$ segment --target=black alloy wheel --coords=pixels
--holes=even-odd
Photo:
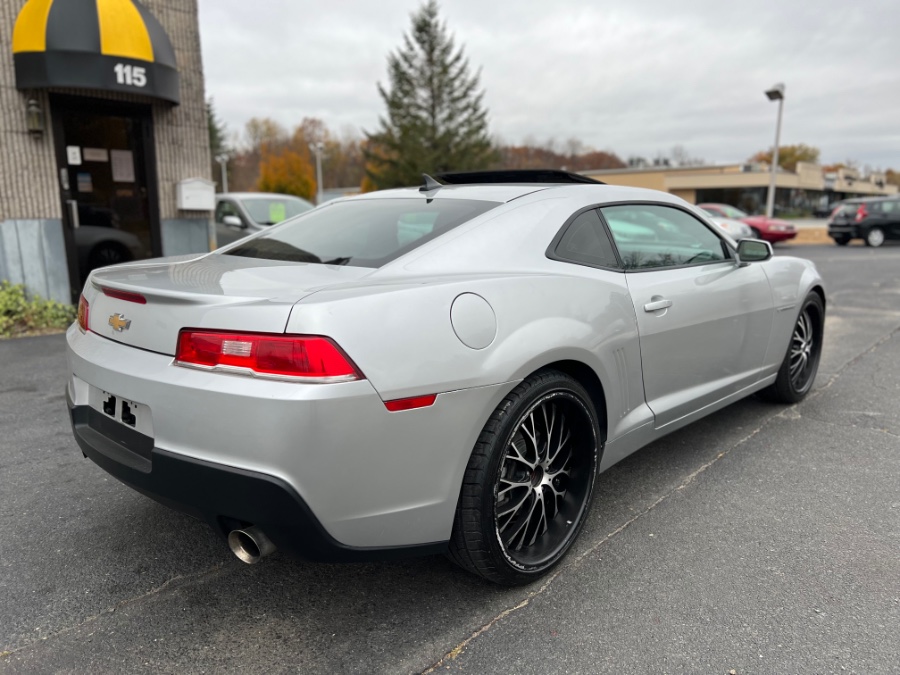
[[[811,292],[803,303],[792,333],[789,347],[774,384],[762,392],[765,397],[775,402],[792,404],[801,401],[810,391],[816,375],[821,355],[824,331],[824,318],[825,314],[823,301],[817,293]]]
[[[574,542],[586,518],[593,494],[601,447],[600,426],[590,396],[576,380],[559,371],[545,370],[534,374],[518,385],[501,403],[492,415],[479,438],[466,470],[450,544],[449,558],[462,567],[489,580],[506,585],[529,583],[549,572],[561,559]]]

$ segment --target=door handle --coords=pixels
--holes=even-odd
[[[78,202],[75,200],[67,200],[67,205],[69,206],[72,226],[73,229],[80,227],[80,222],[78,210]]]
[[[654,300],[644,305],[644,311],[650,313],[657,311],[666,309],[672,306],[672,301],[667,299],[654,299]]]

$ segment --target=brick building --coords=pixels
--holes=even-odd
[[[213,198],[196,0],[0,0],[0,278],[25,284],[29,291],[67,303],[76,299],[89,270],[113,262],[209,250]]]

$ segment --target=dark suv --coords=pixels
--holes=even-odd
[[[868,246],[875,247],[881,246],[888,239],[900,240],[900,197],[854,199],[845,201],[834,211],[828,224],[828,234],[838,245],[843,246],[856,237],[863,239]]]

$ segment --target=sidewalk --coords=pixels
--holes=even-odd
[[[834,242],[828,235],[827,227],[821,226],[820,227],[798,228],[798,233],[796,238],[782,243],[789,245],[802,245],[825,244],[830,244]]]
[[[827,233],[827,219],[798,219],[791,221],[798,230],[797,237],[783,243],[789,245],[802,245],[825,244],[834,243]]]

